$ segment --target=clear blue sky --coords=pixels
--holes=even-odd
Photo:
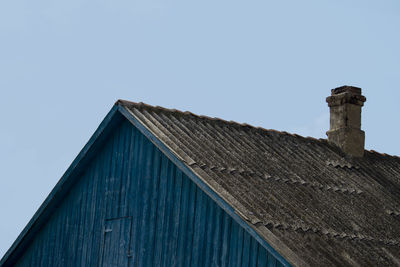
[[[366,148],[400,156],[400,144],[398,134],[400,130],[400,0],[369,1],[363,0],[212,1],[154,0],[78,0],[60,1],[2,0],[0,4],[0,236],[0,257],[4,254],[118,98],[164,106],[251,124],[268,128],[298,133],[302,135],[325,138],[329,117],[325,97],[330,94],[330,89],[344,84],[362,87],[367,100],[363,113],[363,128],[366,133]]]

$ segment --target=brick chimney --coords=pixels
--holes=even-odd
[[[344,152],[348,155],[355,157],[363,157],[364,153],[365,133],[361,129],[361,109],[366,99],[361,93],[361,88],[350,86],[343,86],[331,90],[331,96],[327,97],[326,100],[330,109],[330,130],[327,131],[328,141],[338,146]]]

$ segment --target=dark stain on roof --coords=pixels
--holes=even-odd
[[[340,266],[353,265],[392,266],[400,263],[400,158],[367,150],[363,158],[350,158],[343,154],[341,150],[322,139],[307,138],[283,132],[258,128],[248,125],[159,107],[119,100],[118,103],[126,108],[175,153],[202,179],[215,188],[212,188],[231,204],[254,228],[265,227],[309,266]],[[302,265],[293,261],[292,265]]]

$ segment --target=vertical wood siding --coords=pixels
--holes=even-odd
[[[106,266],[110,262],[118,262],[122,265],[139,266],[281,266],[281,264],[201,190],[147,139],[127,121],[123,121],[107,139],[77,180],[71,189],[18,261],[16,266]]]

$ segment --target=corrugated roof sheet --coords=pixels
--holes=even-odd
[[[367,150],[363,158],[348,158],[340,150],[323,139],[304,138],[300,136],[207,117],[173,110],[120,100],[118,103],[126,108],[165,144],[201,178],[234,207],[239,214],[258,230],[265,227],[280,241],[274,247],[280,252],[279,243],[286,246],[308,265],[315,266],[331,266],[360,265],[387,266],[400,265],[400,158]],[[265,236],[267,242],[271,237]]]

